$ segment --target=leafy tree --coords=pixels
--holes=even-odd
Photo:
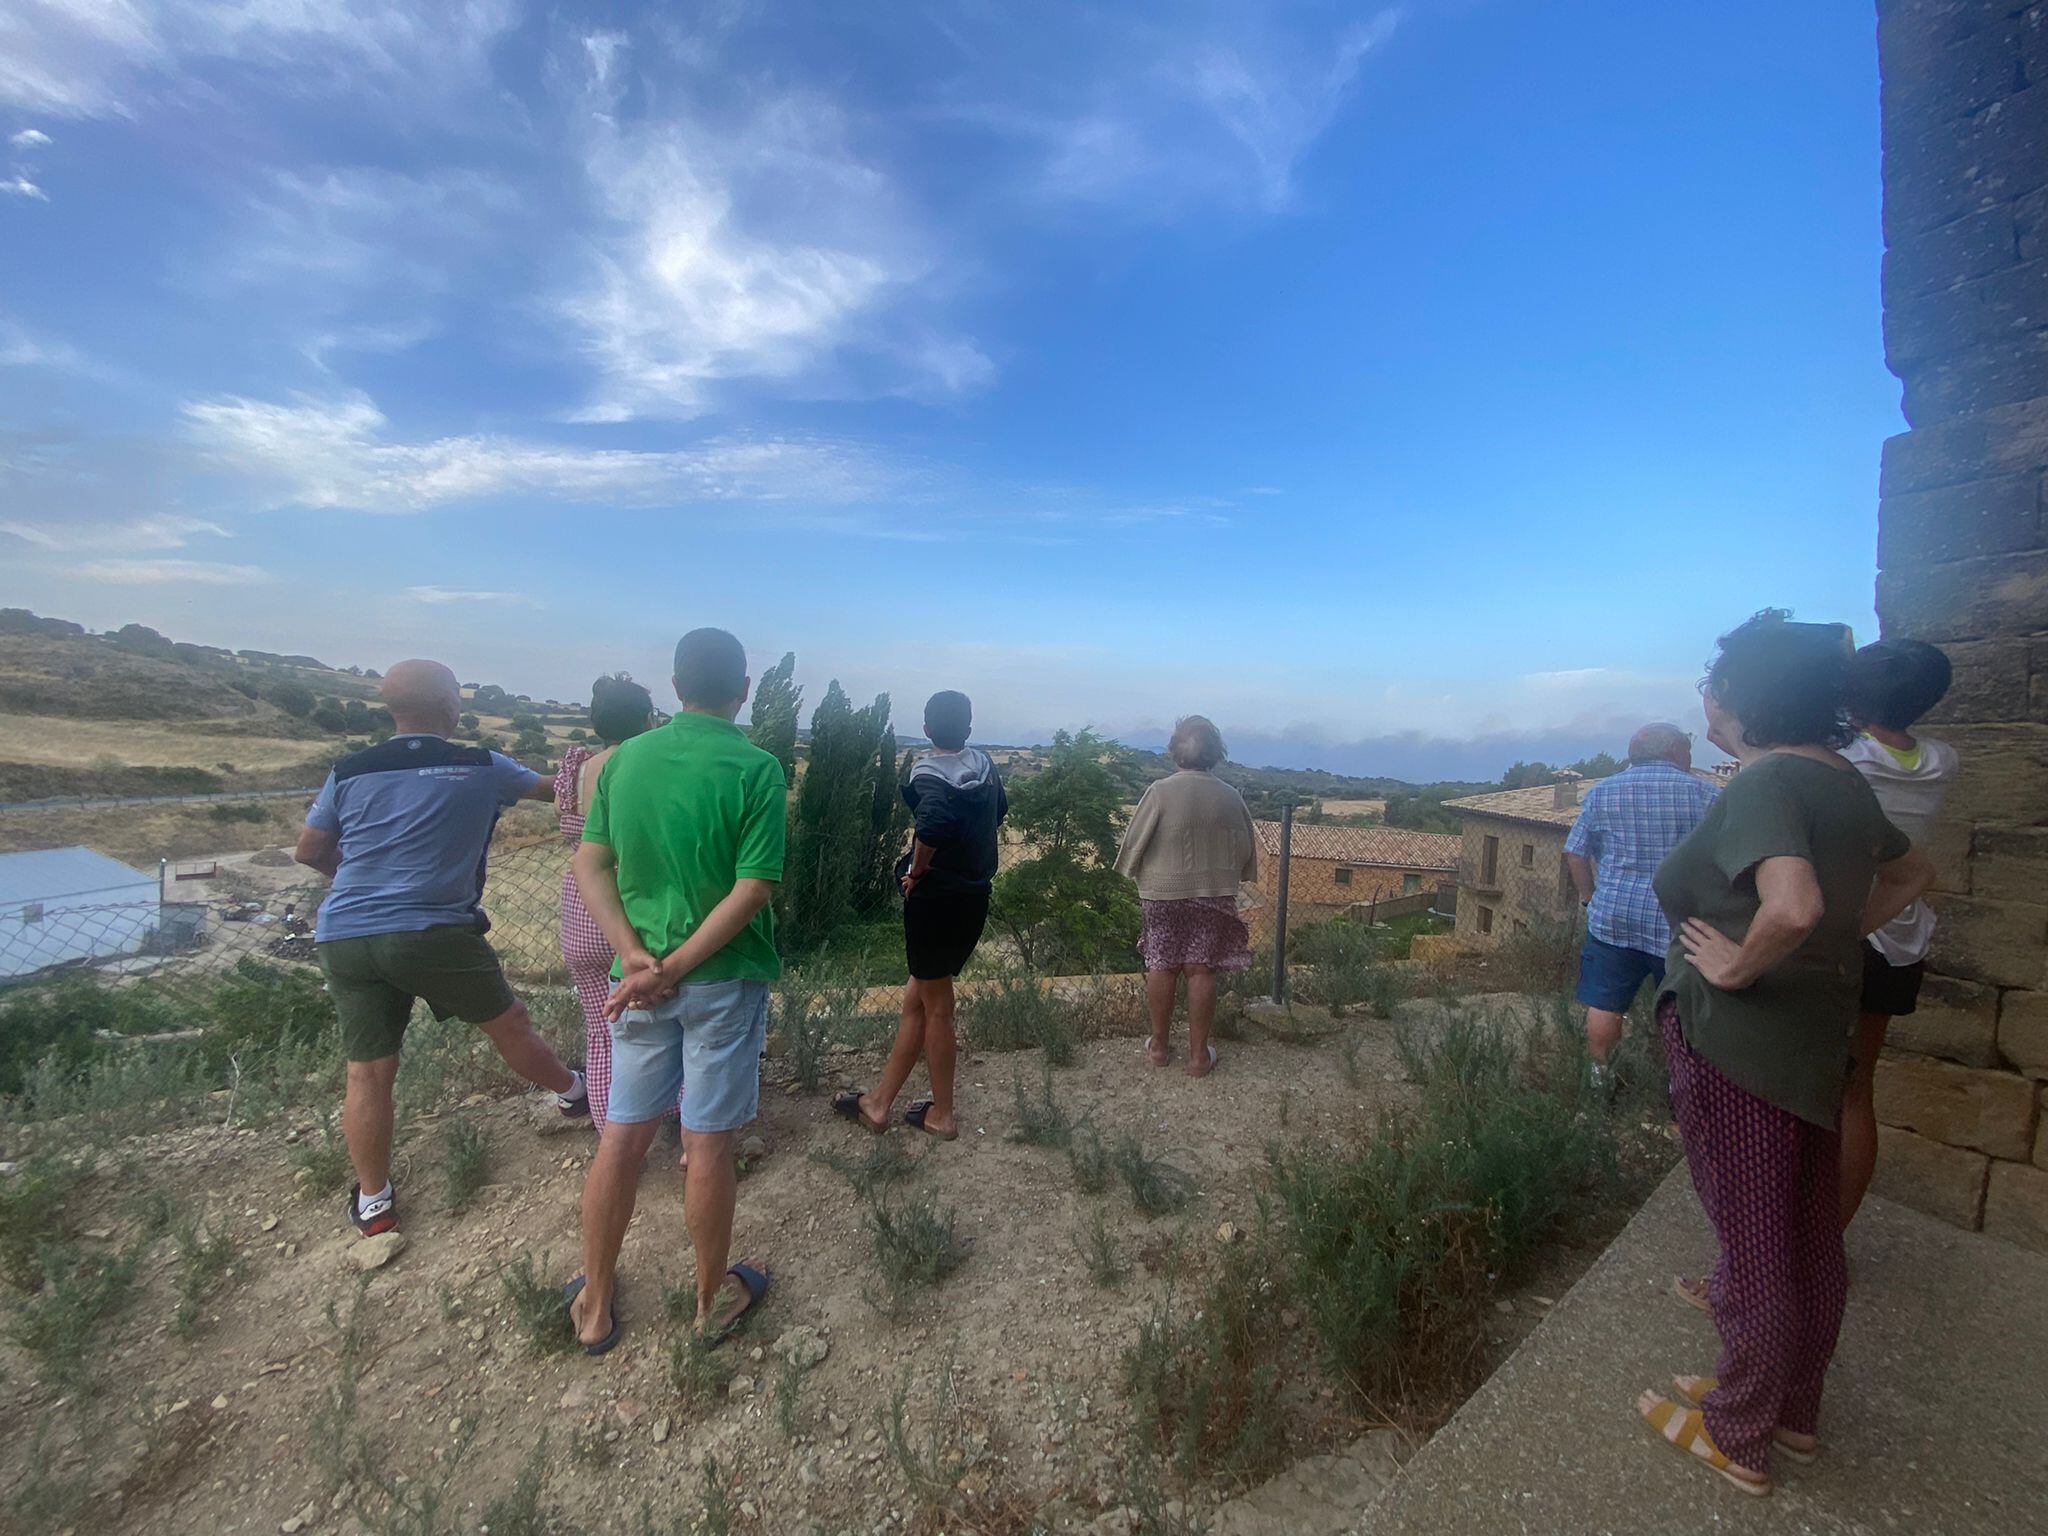
[[[459,717],[458,726],[464,733],[476,733],[480,727],[480,717],[474,713],[464,712]]]
[[[471,701],[477,710],[497,714],[509,713],[513,701],[501,686],[493,684],[479,686],[473,690]]]
[[[1603,751],[1571,764],[1573,770],[1588,779],[1604,778],[1620,772],[1625,768],[1626,764],[1609,753]]]
[[[1044,770],[1011,786],[1009,824],[1032,855],[997,876],[991,910],[1028,968],[1057,972],[1092,970],[1123,956],[1137,944],[1140,910],[1134,887],[1111,867],[1125,818],[1124,806],[1140,775],[1129,752],[1088,730],[1057,733]]]
[[[286,713],[296,718],[305,719],[312,714],[318,702],[310,688],[294,679],[285,679],[271,684],[267,694],[269,700]]]
[[[567,732],[567,737],[571,742],[580,743],[588,741],[588,733],[583,727],[574,727]]]
[[[348,721],[343,710],[331,702],[321,702],[309,715],[309,722],[335,734],[342,734],[349,729]]]
[[[815,948],[852,922],[885,908],[887,894],[875,875],[881,844],[896,822],[882,813],[883,785],[893,797],[897,780],[889,696],[882,693],[865,709],[855,710],[835,679],[812,716],[810,751],[796,797],[785,880],[790,948],[800,951]]]
[[[791,651],[767,671],[757,683],[753,692],[750,720],[750,737],[754,744],[771,753],[781,762],[786,777],[793,776],[802,689],[792,681],[796,655]]]
[[[534,723],[520,728],[516,736],[513,749],[514,755],[525,756],[546,753],[548,744],[545,732],[538,724]]]
[[[1383,814],[1385,825],[1429,832],[1456,833],[1462,831],[1462,819],[1454,812],[1443,808],[1443,799],[1474,792],[1476,787],[1468,785],[1450,785],[1437,790],[1427,790],[1413,794],[1389,796]]]
[[[155,657],[170,657],[173,653],[173,642],[152,628],[131,622],[113,633],[112,639],[117,648],[137,654]]]

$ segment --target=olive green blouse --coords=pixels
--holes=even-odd
[[[1858,1014],[1864,937],[1858,924],[1878,866],[1904,856],[1911,843],[1885,816],[1865,779],[1853,770],[1795,754],[1770,752],[1739,772],[1696,829],[1660,864],[1653,888],[1675,932],[1661,996],[1675,996],[1686,1041],[1735,1084],[1804,1120],[1830,1128],[1837,1126]],[[1813,865],[1825,911],[1818,926],[1789,956],[1747,988],[1730,992],[1710,985],[1691,967],[1678,934],[1685,920],[1697,917],[1740,943],[1760,906],[1754,871],[1764,859],[1797,857]]]

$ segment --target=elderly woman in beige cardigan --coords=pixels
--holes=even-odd
[[[1169,1037],[1179,978],[1186,976],[1189,1032],[1188,1075],[1202,1078],[1216,1065],[1217,1053],[1209,1038],[1217,1006],[1217,971],[1246,969],[1252,960],[1248,932],[1236,909],[1240,884],[1257,878],[1256,840],[1250,815],[1239,793],[1212,772],[1225,758],[1224,742],[1212,721],[1191,715],[1178,722],[1166,750],[1178,771],[1148,787],[1124,834],[1114,867],[1137,883],[1143,916],[1141,944],[1151,1031],[1145,1054],[1155,1068],[1171,1061]]]

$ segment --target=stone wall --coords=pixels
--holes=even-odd
[[[1462,810],[1463,826],[1456,935],[1461,942],[1477,947],[1493,944],[1537,922],[1561,922],[1575,918],[1577,905],[1562,858],[1568,829]],[[1498,839],[1494,878],[1485,879],[1485,844],[1488,837]],[[1490,933],[1483,928],[1482,911],[1491,915]]]
[[[1961,752],[1963,773],[1933,847],[1942,871],[1935,901],[1941,922],[1921,1013],[1897,1022],[1876,1082],[1883,1139],[1877,1188],[1961,1224],[2048,1249],[2048,1130],[2043,1127],[2042,1084],[2048,1077],[2048,510],[2048,0],[1878,0],[1884,152],[1884,332],[1888,364],[1901,381],[1908,430],[1886,443],[1880,485],[1878,608],[1885,633],[1940,643],[1956,664],[1956,686],[1931,724]]]

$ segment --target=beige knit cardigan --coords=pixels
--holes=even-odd
[[[1241,796],[1233,787],[1206,771],[1181,770],[1148,786],[1124,833],[1114,867],[1136,882],[1142,900],[1155,901],[1236,896],[1241,882],[1257,881],[1257,843],[1251,816]]]

